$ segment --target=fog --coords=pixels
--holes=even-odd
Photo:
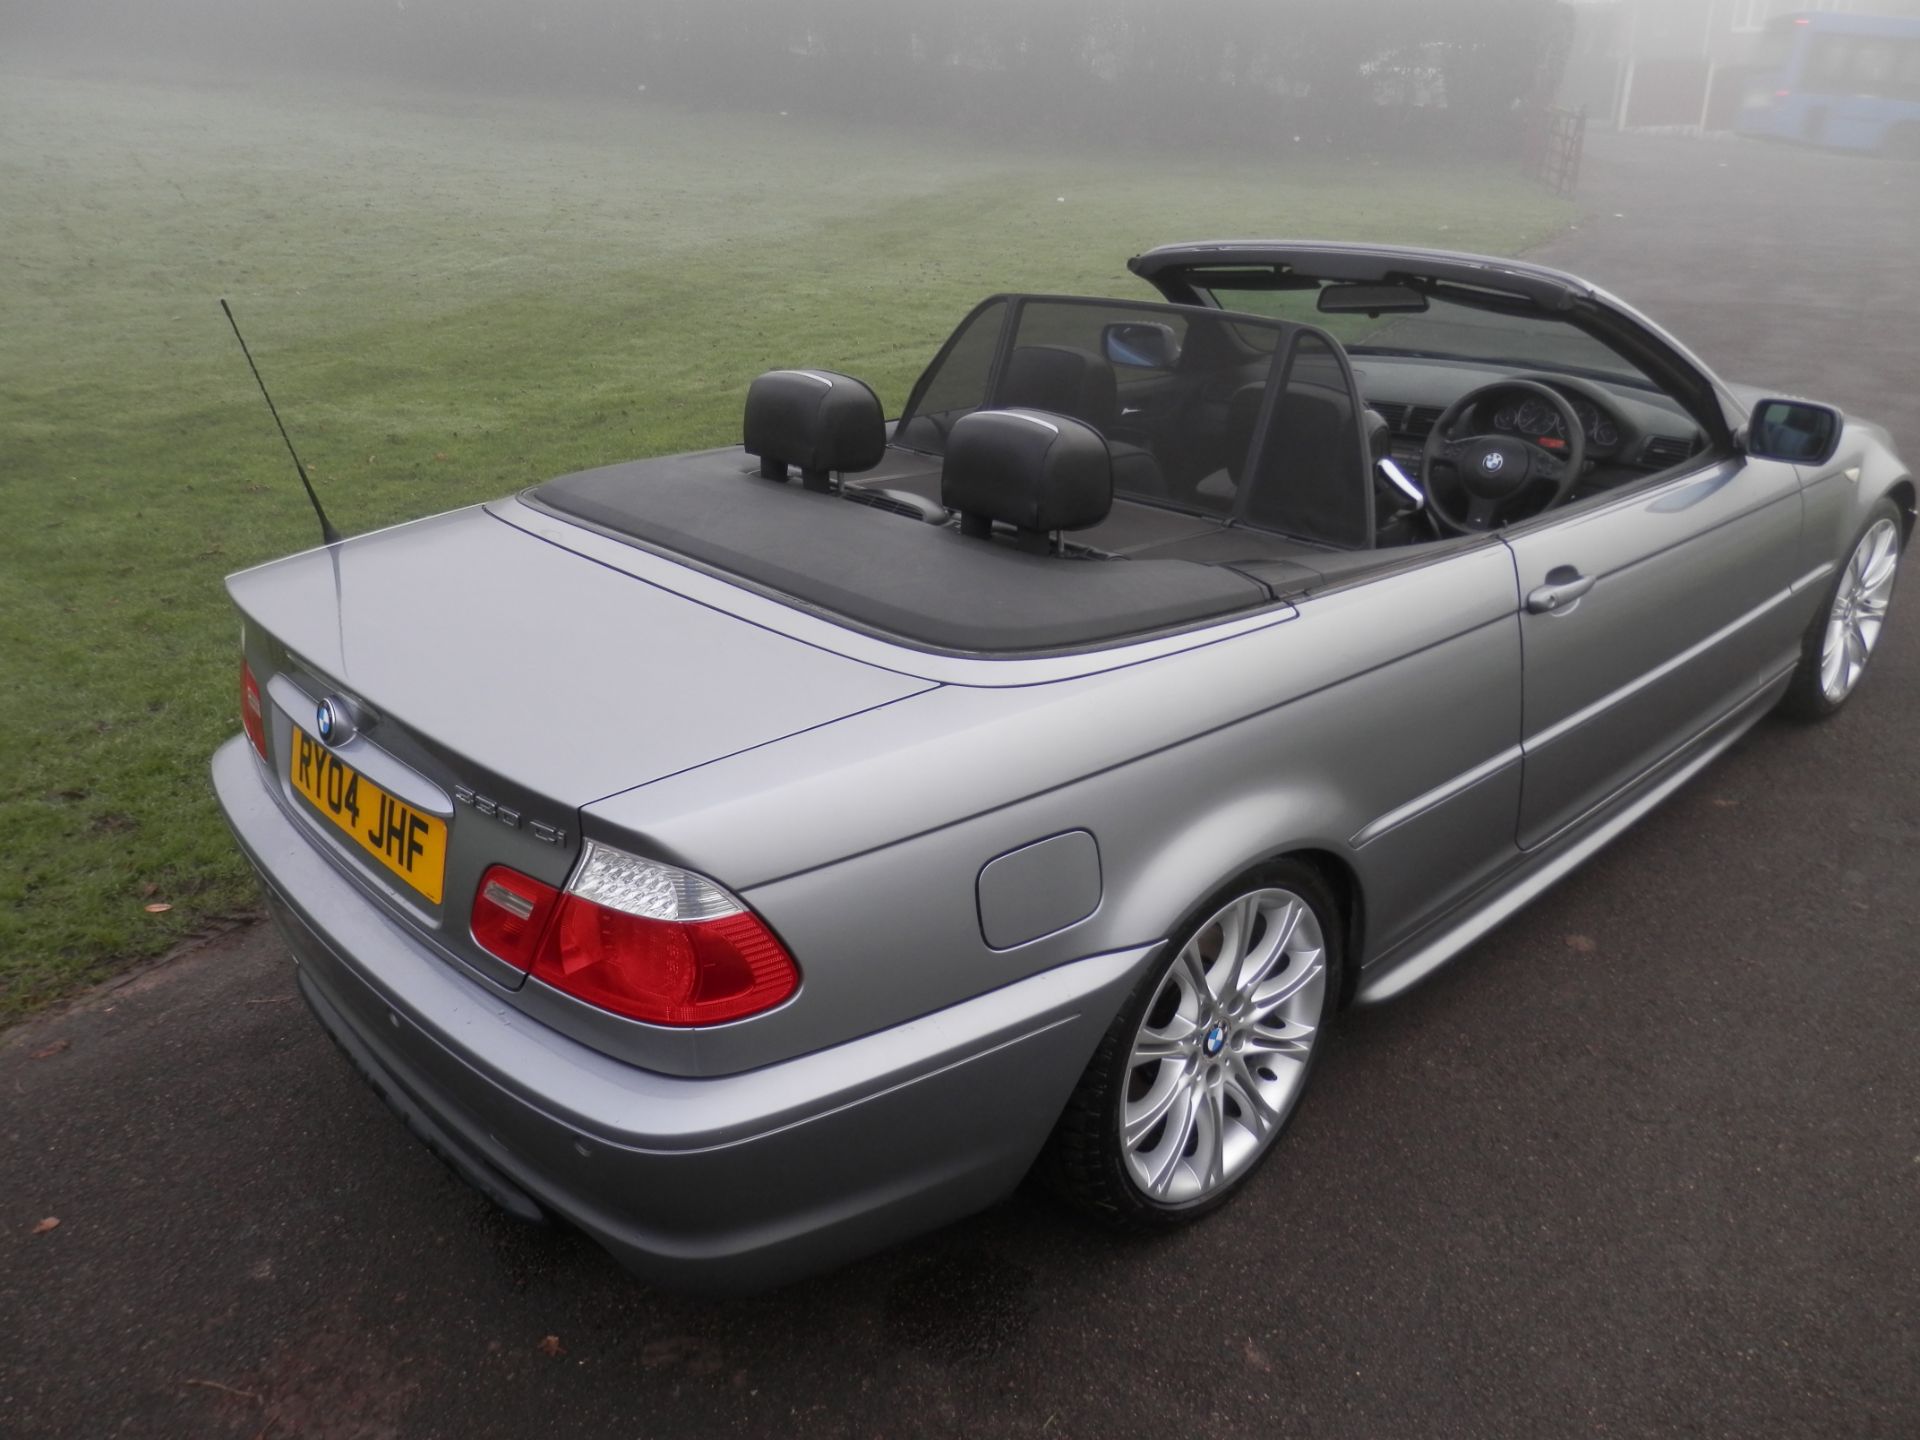
[[[1842,405],[1920,457],[1920,36],[1779,0],[0,0],[0,1027],[120,974],[59,1024],[1,1034],[9,1236],[0,1250],[0,1412],[16,1434],[541,1434],[561,1413],[580,1435],[1185,1433],[1203,1412],[1217,1433],[1517,1432],[1915,1433],[1914,846],[1920,838],[1920,583],[1907,582],[1859,707],[1818,733],[1761,728],[1552,899],[1397,1013],[1349,1027],[1323,1109],[1236,1221],[1181,1242],[1104,1248],[1020,1201],[857,1272],[730,1309],[631,1289],[570,1230],[540,1239],[455,1198],[335,1075],[267,928],[183,953],[261,912],[254,875],[216,809],[207,758],[242,727],[241,623],[222,580],[320,541],[304,478],[348,541],[331,575],[373,576],[397,623],[375,674],[413,695],[481,643],[428,644],[430,625],[474,626],[378,532],[619,461],[739,446],[753,377],[799,366],[859,376],[896,418],[957,324],[995,293],[1158,298],[1127,260],[1164,243],[1243,238],[1343,240],[1528,257],[1622,295],[1730,383]],[[1614,770],[1657,747],[1621,726],[1730,702],[1794,642],[1780,622],[1825,589],[1862,448],[1752,493],[1731,432],[1691,453],[1680,422],[1642,437],[1640,477],[1526,533],[1533,558],[1605,576],[1578,616],[1485,608],[1445,626],[1502,560],[1487,537],[1407,555],[1432,615],[1346,587],[1391,570],[1332,555],[1302,644],[1383,657],[1402,624],[1431,648],[1347,685],[1380,828],[1459,796],[1477,827],[1519,792],[1515,757],[1568,734]],[[743,676],[708,624],[633,626],[610,570],[499,622],[484,662],[503,696],[557,675],[525,753],[566,745],[573,706],[618,684],[690,696],[709,672],[778,719],[792,665]],[[1478,351],[1451,365],[1408,342],[1398,364],[1358,352],[1352,380],[1417,473],[1441,402],[1558,352]],[[1280,669],[1207,690],[1170,679],[1150,720],[1175,738],[1294,694],[1299,676]],[[1488,654],[1521,626],[1568,628],[1546,694],[1623,720],[1548,722]],[[317,673],[376,612],[319,578],[295,612]],[[1064,758],[1023,750],[998,709],[955,700],[1012,739],[979,804],[1000,805],[1007,777],[1106,763],[1107,736]],[[1219,418],[1221,489],[1241,386],[1183,390],[1143,363],[1161,410]],[[635,550],[624,566],[701,601],[727,584]],[[1509,719],[1485,751],[1475,744],[1450,655],[1487,680],[1470,707]],[[227,297],[306,473],[296,470],[219,305]],[[1265,571],[1196,523],[1191,554],[1222,556],[1251,596]],[[881,629],[843,645],[848,670],[893,664]],[[619,549],[549,516],[530,524],[583,555]],[[1066,932],[994,960],[998,978],[1074,944]],[[558,677],[539,624],[563,624],[582,673]],[[898,753],[940,774],[953,748],[936,729]],[[504,735],[534,704],[518,693],[469,722]],[[1295,288],[1300,314],[1347,344],[1344,316]],[[1278,382],[1237,413],[1247,437],[1281,411]],[[1407,906],[1434,884],[1362,857]],[[800,613],[771,627],[832,648],[830,620]],[[547,548],[499,528],[467,561]],[[976,399],[1008,363],[983,325]],[[849,536],[914,531],[845,506]],[[1242,813],[1270,794],[1321,794],[1253,774]],[[1850,10],[1920,14],[1920,0],[1852,0]],[[836,812],[897,801],[842,784]],[[1726,716],[1681,754],[1717,756]],[[1627,384],[1620,417],[1664,409]],[[503,586],[559,573],[558,549]],[[708,791],[667,780],[663,808]]]
[[[15,62],[175,68],[195,76],[348,78],[494,97],[647,95],[701,108],[780,112],[962,131],[971,136],[1171,145],[1286,142],[1351,154],[1381,150],[1446,159],[1519,153],[1549,105],[1588,112],[1596,126],[1662,133],[1776,132],[1841,148],[1920,150],[1920,125],[1910,116],[1899,136],[1829,134],[1826,115],[1762,117],[1788,54],[1774,32],[1791,25],[1792,0],[573,0],[570,0],[14,0],[0,16],[0,43]],[[1920,104],[1920,39],[1814,40],[1823,89],[1843,98],[1864,93]],[[1920,0],[1866,0],[1821,9],[1920,15]]]
[[[328,0],[16,0],[9,28],[13,50],[58,55],[70,62],[174,64],[202,74],[350,76],[492,94],[650,94],[679,102],[964,129],[982,135],[1256,143],[1284,131],[1302,143],[1350,148],[1385,144],[1482,153],[1516,145],[1519,109],[1554,97],[1574,38],[1575,7],[1548,0],[1060,0]]]

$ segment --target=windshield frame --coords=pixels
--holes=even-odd
[[[1504,292],[1482,291],[1458,284],[1409,278],[1401,280],[1426,296],[1430,307],[1424,312],[1367,316],[1324,316],[1316,321],[1297,320],[1288,314],[1277,317],[1289,323],[1316,324],[1334,334],[1350,357],[1375,355],[1453,363],[1525,373],[1543,370],[1656,394],[1666,393],[1656,380],[1613,347],[1579,324],[1575,313],[1551,311]],[[1579,336],[1581,355],[1555,355],[1545,346],[1541,355],[1456,347],[1439,348],[1417,333],[1424,325],[1437,330],[1453,324],[1456,335],[1475,328],[1447,318],[1450,313],[1506,316],[1516,321],[1514,336]],[[1261,293],[1314,298],[1335,280],[1301,276],[1270,286],[1248,286],[1239,290],[1223,290],[1192,281],[1196,293],[1227,311],[1244,311],[1244,306],[1227,303],[1236,296]],[[1397,326],[1406,329],[1408,344],[1383,343]],[[1361,326],[1373,327],[1364,334],[1351,333]],[[1604,356],[1612,365],[1592,364]],[[1437,308],[1446,308],[1433,320]]]

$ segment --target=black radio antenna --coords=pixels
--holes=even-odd
[[[228,320],[289,452],[306,493],[319,520],[324,544],[338,544],[342,538],[328,519],[267,389],[225,297],[218,301]]]

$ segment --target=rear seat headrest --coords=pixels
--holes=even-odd
[[[874,469],[884,457],[886,445],[885,422],[880,402],[871,388],[854,377],[818,370],[775,370],[757,377],[750,386],[745,409],[743,446],[747,453],[761,459],[762,476],[785,480],[788,466],[798,466],[809,489],[827,489],[829,471],[856,472]]]
[[[1043,543],[1052,531],[1080,529],[1097,524],[1109,514],[1112,500],[1112,461],[1105,439],[1091,426],[1065,416],[1038,411],[1011,409],[971,412],[957,421],[948,434],[941,476],[942,502],[961,515],[963,532],[976,536],[989,536],[994,520],[1015,526],[1027,541]]]

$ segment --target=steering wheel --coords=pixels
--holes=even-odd
[[[1478,533],[1551,508],[1565,498],[1582,472],[1587,441],[1580,419],[1569,400],[1556,389],[1533,381],[1506,379],[1471,390],[1447,408],[1428,435],[1422,455],[1421,482],[1430,515],[1445,529],[1457,534]],[[1550,405],[1560,418],[1567,441],[1564,453],[1518,437],[1495,434],[1454,437],[1452,428],[1482,400],[1495,393],[1521,393]],[[1451,464],[1467,501],[1464,515],[1433,483],[1436,465]],[[1552,485],[1551,493],[1516,514],[1515,500],[1538,480]]]

